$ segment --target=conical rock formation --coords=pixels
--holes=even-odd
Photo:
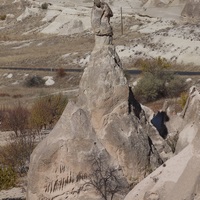
[[[90,156],[95,153],[97,157],[101,155],[106,163],[119,171],[119,177],[124,180],[124,185],[132,184],[137,180],[141,180],[152,170],[159,166],[162,161],[147,133],[154,131],[146,119],[145,113],[142,109],[140,105],[135,99],[133,94],[127,83],[119,58],[114,47],[111,43],[111,36],[95,36],[95,47],[91,55],[90,63],[83,73],[79,88],[79,95],[76,103],[69,102],[63,114],[50,134],[36,147],[31,156],[30,168],[28,174],[28,187],[27,200],[74,199],[96,199],[92,195],[92,190],[84,187],[84,183],[87,182],[88,176],[92,173]]]
[[[195,22],[200,20],[200,1],[198,0],[188,0],[185,5],[183,10],[182,11],[181,16],[185,18],[186,18],[186,20]]]

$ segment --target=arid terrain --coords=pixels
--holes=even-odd
[[[65,7],[71,3],[67,2],[58,4],[52,1],[46,10],[41,8],[43,2],[31,1],[23,1],[1,0],[0,16],[6,16],[5,20],[0,20],[0,68],[11,68],[0,71],[1,93],[6,93],[10,96],[16,95],[31,98],[41,94],[57,92],[77,87],[81,73],[69,73],[61,81],[56,75],[55,70],[60,68],[67,69],[83,69],[88,63],[91,51],[94,45],[94,36],[91,32],[90,27],[90,12],[92,3],[81,3],[80,7],[77,7],[77,1],[70,7]],[[178,17],[171,16],[167,18],[153,17],[144,13],[144,15],[137,14],[138,10],[139,1],[133,4],[127,1],[124,5],[123,15],[123,35],[122,32],[120,13],[120,2],[109,2],[113,6],[114,16],[111,22],[113,27],[114,35],[113,42],[122,61],[124,69],[137,67],[136,61],[140,58],[164,57],[174,64],[174,69],[199,71],[198,62],[200,56],[199,45],[199,25],[186,23]],[[23,83],[27,77],[32,75],[51,76],[56,80],[55,84],[43,88],[31,89],[24,87]],[[27,69],[34,68],[47,68],[54,72],[26,71],[21,70],[15,71],[11,70],[13,68],[23,68]],[[6,95],[1,95],[0,102],[16,102],[16,99],[5,98]],[[150,6],[149,12],[152,10]]]
[[[40,0],[0,0],[0,108],[10,107],[20,103],[27,107],[31,106],[35,99],[52,94],[62,93],[66,95],[70,98],[76,97],[78,93],[78,85],[84,69],[87,65],[89,61],[91,52],[94,46],[94,36],[91,31],[90,22],[90,14],[92,5],[92,1],[62,1],[54,0],[43,2]],[[167,59],[172,65],[171,70],[188,71],[195,71],[200,72],[200,24],[181,17],[181,13],[186,1],[166,1],[160,5],[156,5],[153,1],[142,1],[138,0],[134,2],[129,0],[124,2],[119,0],[113,1],[108,1],[115,15],[111,20],[114,34],[113,39],[113,43],[125,69],[141,69],[137,61],[141,59],[162,57]],[[26,87],[27,78],[39,76],[45,80],[45,85],[40,87]],[[20,190],[12,190],[8,195],[6,191],[0,192],[0,198],[17,197],[25,197],[24,191]],[[131,87],[140,76],[128,75]],[[66,71],[66,75],[62,77],[57,73],[62,69],[73,69],[81,71]],[[0,131],[0,145],[4,145],[7,136]],[[163,99],[152,107],[158,110],[162,107]],[[47,9],[41,6],[47,2]],[[199,77],[191,77],[195,82]]]

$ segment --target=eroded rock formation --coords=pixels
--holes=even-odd
[[[91,163],[88,158],[95,152],[97,156],[101,155],[109,165],[120,171],[119,176],[125,180],[125,185],[132,184],[137,180],[141,180],[149,173],[160,165],[162,161],[148,134],[155,131],[146,119],[145,112],[137,101],[133,99],[133,94],[127,83],[119,58],[112,43],[112,32],[108,31],[103,33],[95,30],[95,46],[91,56],[89,64],[85,70],[82,77],[79,88],[79,95],[76,103],[69,102],[60,119],[52,131],[36,148],[31,156],[31,161],[28,176],[28,187],[27,200],[74,199],[98,199],[97,195],[93,196],[92,188],[85,188],[84,184],[91,172]],[[101,23],[100,30],[113,30],[110,26],[109,19],[105,23]],[[101,6],[108,8],[109,6],[103,3]],[[107,9],[101,14],[106,14]]]
[[[191,22],[195,22],[200,20],[200,1],[198,0],[188,0],[185,5],[183,10],[182,11],[181,16],[185,18],[187,18],[185,19]]]
[[[200,133],[199,135],[200,129],[199,121],[200,119],[199,115],[200,107],[200,86],[193,86],[190,90],[188,99],[184,109],[180,116],[176,116],[172,121],[174,124],[173,120],[177,122],[179,126],[178,129],[180,132],[178,141],[176,147],[176,155],[167,161],[161,166],[157,169],[151,174],[143,180],[126,196],[125,200],[173,200],[184,200],[182,199],[191,200],[196,200],[200,199],[199,179],[200,173],[199,167],[200,161]]]

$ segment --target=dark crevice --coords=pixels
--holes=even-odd
[[[165,123],[167,121],[169,121],[169,118],[166,113],[167,112],[161,111],[162,112],[158,111],[158,113],[152,118],[151,122],[155,128],[156,128],[160,135],[163,139],[167,139],[166,138],[168,134],[168,131],[166,126]]]
[[[130,86],[129,85],[129,90],[128,105],[128,112],[129,114],[133,112],[138,119],[140,119],[140,114],[142,110],[140,103],[135,99],[134,95]]]

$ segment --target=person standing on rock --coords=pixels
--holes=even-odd
[[[91,23],[93,31],[97,36],[111,36],[112,38],[113,33],[112,28],[110,24],[110,18],[113,17],[113,13],[111,9],[107,3],[103,2],[100,0],[94,0],[94,5],[92,10]]]

